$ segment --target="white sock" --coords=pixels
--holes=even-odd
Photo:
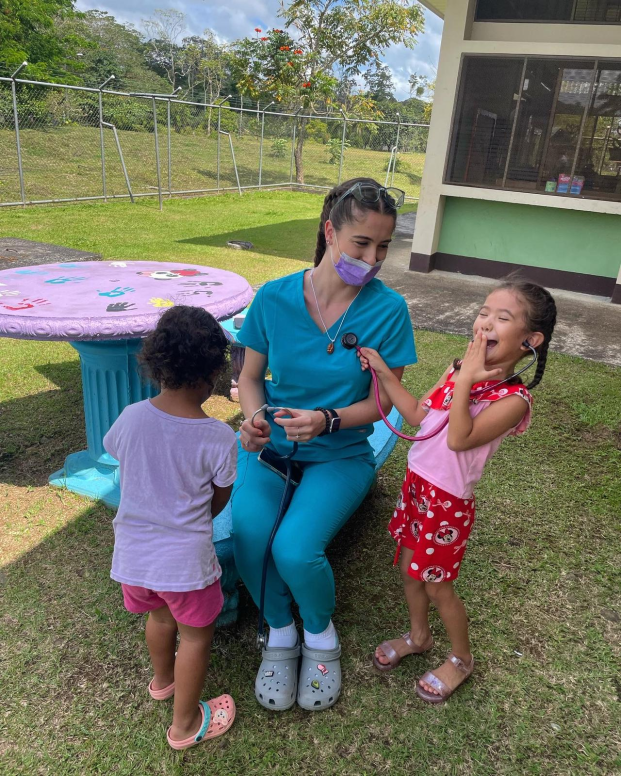
[[[337,633],[332,621],[331,620],[328,626],[322,633],[317,634],[313,634],[304,629],[304,641],[307,648],[318,650],[327,650],[336,649],[338,642]]]
[[[282,628],[269,628],[268,647],[273,648],[291,648],[296,645],[298,638],[297,630],[293,621],[290,624]]]

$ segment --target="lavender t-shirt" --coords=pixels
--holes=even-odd
[[[111,576],[116,581],[160,591],[182,592],[201,589],[215,582],[222,575],[212,540],[211,503],[214,485],[224,487],[231,485],[236,477],[237,447],[235,434],[229,426],[213,418],[192,419],[177,417],[161,411],[146,400],[126,407],[103,439],[104,448],[120,462],[121,496],[120,507],[113,522],[115,537]]]

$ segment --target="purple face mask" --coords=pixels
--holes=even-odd
[[[334,269],[343,282],[349,285],[360,287],[365,285],[375,277],[383,265],[384,260],[377,261],[375,265],[371,266],[362,260],[351,257],[345,253],[341,251],[338,261],[333,263]]]

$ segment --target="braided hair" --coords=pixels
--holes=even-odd
[[[533,379],[527,388],[532,389],[540,383],[545,370],[549,346],[556,322],[557,312],[555,301],[548,290],[523,278],[510,276],[498,286],[498,290],[508,290],[513,292],[523,300],[525,306],[524,315],[526,327],[529,331],[540,332],[544,335],[544,340],[536,349],[538,357],[536,371]]]
[[[314,260],[314,267],[319,265],[326,251],[325,222],[330,219],[337,232],[343,225],[352,223],[369,211],[373,211],[391,216],[396,222],[397,212],[395,208],[391,206],[387,198],[380,196],[376,202],[360,202],[352,196],[346,197],[334,207],[338,199],[349,189],[357,183],[367,184],[381,188],[380,184],[372,178],[361,177],[348,180],[334,187],[325,197],[317,236],[317,242]]]

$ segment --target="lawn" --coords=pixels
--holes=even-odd
[[[621,369],[552,353],[542,386],[537,388],[534,421],[528,434],[506,443],[491,463],[478,492],[478,519],[458,587],[469,612],[477,667],[471,681],[443,707],[426,707],[412,692],[416,677],[442,660],[449,645],[435,615],[432,624],[437,641],[431,654],[410,659],[393,675],[376,675],[369,660],[377,642],[407,630],[407,617],[397,572],[390,566],[394,548],[385,531],[406,463],[408,444],[401,441],[380,474],[376,488],[330,549],[337,584],[338,606],[335,619],[343,645],[344,695],[332,710],[314,715],[297,709],[277,716],[256,705],[252,687],[259,660],[254,645],[256,610],[243,590],[239,624],[217,633],[204,698],[230,691],[238,704],[238,719],[230,735],[181,754],[168,749],[164,736],[171,704],[151,702],[146,690],[150,675],[141,619],[123,611],[118,586],[109,579],[113,514],[101,505],[46,485],[47,475],[61,466],[66,454],[85,446],[78,354],[67,344],[0,340],[0,663],[5,686],[0,733],[0,773],[61,776],[112,773],[121,775],[278,774],[424,774],[482,776],[615,774],[621,772],[619,718],[620,545],[617,520],[621,509],[620,467]],[[102,251],[105,258],[180,260],[231,268],[256,283],[306,266],[313,247],[320,199],[313,195],[279,192],[165,203],[164,213],[145,203],[54,207],[2,212],[0,233]],[[417,331],[420,364],[406,371],[405,382],[414,393],[423,391],[465,346],[462,337]],[[219,391],[207,409],[234,425],[239,422],[239,408]],[[228,234],[247,240],[251,233],[256,251],[241,253],[222,247]]]
[[[102,194],[100,143],[99,129],[94,127],[71,126],[49,130],[24,129],[20,133],[26,196],[27,200],[98,196]],[[186,134],[173,132],[171,138],[171,183],[173,191],[215,189],[217,185],[217,142],[215,134],[208,136],[202,132]],[[119,137],[133,193],[145,193],[158,191],[153,133],[120,130]],[[351,148],[344,153],[342,180],[357,176],[370,176],[384,183],[390,154],[386,151]],[[309,140],[304,147],[305,182],[318,186],[332,186],[338,182],[339,164],[331,163],[326,145]],[[0,129],[0,202],[17,202],[20,196],[14,133]],[[233,135],[234,150],[241,186],[258,186],[260,140],[255,134]],[[401,153],[399,159],[399,170],[394,177],[394,185],[404,189],[409,197],[418,198],[425,155],[421,153]],[[265,139],[262,178],[262,185],[290,182],[290,137],[281,156],[273,156],[270,138]],[[108,130],[105,134],[106,179],[108,194],[128,194],[112,132]],[[237,186],[228,138],[221,135],[221,159],[220,186],[224,188]],[[159,146],[162,185],[165,190],[168,185],[168,163],[166,133],[160,127]]]

